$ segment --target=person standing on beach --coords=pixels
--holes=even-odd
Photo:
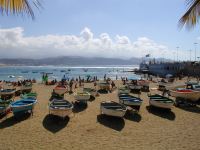
[[[45,81],[45,76],[43,72],[42,79],[42,83],[46,82]]]
[[[94,87],[96,91],[96,89],[97,84],[95,80],[94,83]]]
[[[73,81],[71,79],[69,83],[70,91],[68,92],[73,93],[72,89],[73,83]]]
[[[106,81],[106,73],[104,76],[104,81]]]

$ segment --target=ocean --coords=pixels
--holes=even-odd
[[[132,72],[129,72],[132,70],[139,67],[140,66],[134,65],[116,65],[118,66],[112,65],[106,65],[104,66],[1,66],[0,69],[0,80],[13,81],[18,81],[16,80],[20,78],[27,79],[36,79],[37,81],[41,81],[43,72],[44,73],[48,73],[49,79],[53,79],[60,80],[64,76],[70,79],[73,78],[78,78],[79,76],[86,79],[87,76],[97,76],[99,80],[103,79],[106,73],[106,77],[108,77],[112,79],[116,79],[116,75],[117,76],[119,80],[121,77],[127,77],[136,78],[140,77],[136,75]]]

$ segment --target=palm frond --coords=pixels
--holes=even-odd
[[[188,7],[188,9],[184,15],[180,18],[179,23],[179,27],[182,28],[185,24],[186,28],[191,29],[197,24],[200,16],[200,0],[186,0],[186,3]]]
[[[20,15],[26,14],[32,18],[33,19],[35,18],[34,13],[32,8],[33,4],[36,8],[40,8],[41,6],[41,2],[40,4],[39,0],[0,0],[0,12],[1,14],[5,14],[9,15],[10,14],[15,14],[17,15],[22,14]]]

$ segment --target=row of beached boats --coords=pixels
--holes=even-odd
[[[20,86],[16,87],[11,84],[13,83],[7,83],[2,85],[1,84],[2,88],[0,91],[0,95],[2,96],[13,95],[17,92],[23,93],[26,92],[30,92],[32,89],[32,83],[30,82],[26,82],[26,83]]]
[[[21,99],[14,101],[10,99],[6,100],[0,99],[0,115],[5,115],[11,111],[13,112],[14,116],[18,116],[25,113],[30,112],[28,113],[33,113],[33,111],[34,107],[37,102],[37,94],[35,93],[29,93],[27,94],[22,94],[20,97]]]
[[[54,96],[54,97],[49,104],[49,114],[50,114],[64,118],[68,116],[72,113],[73,105],[73,104],[69,102],[70,101],[64,99],[64,95],[68,90],[66,86],[61,85],[57,85],[53,90],[53,94],[55,95],[56,94],[59,96],[57,97]],[[95,96],[96,94],[96,90],[88,88],[83,88],[83,90],[78,92],[74,93],[74,97],[76,101],[80,103],[84,103],[86,104],[88,100],[89,100],[91,96]]]
[[[106,115],[118,117],[123,117],[127,111],[128,110],[136,110],[138,113],[143,102],[143,100],[139,97],[134,96],[130,94],[130,89],[126,87],[123,88],[119,88],[118,91],[118,102],[116,101],[104,101],[100,103],[100,113]],[[21,99],[16,101],[8,100],[0,100],[0,114],[3,114],[12,111],[15,116],[28,112],[32,113],[35,105],[37,102],[37,94],[35,93],[27,93],[29,94],[25,94],[21,95]],[[66,100],[65,100],[63,96],[62,98],[53,98],[49,104],[49,112],[50,114],[58,116],[64,118],[72,113],[73,105],[72,103]],[[169,91],[170,95],[176,98],[181,98],[189,100],[193,102],[199,101],[200,97],[200,91],[196,89],[193,86],[193,89],[182,88],[171,90]],[[175,101],[166,96],[158,95],[160,94],[156,94],[154,95],[148,95],[149,103],[149,105],[155,107],[165,109],[172,109],[172,108],[175,103]],[[88,88],[84,88],[81,92],[74,93],[74,97],[77,102],[85,103],[89,100],[92,95],[95,96],[96,94],[96,90]],[[53,92],[59,94],[57,95],[62,95],[66,93],[67,91],[67,87],[63,86],[56,86]],[[199,87],[197,84],[196,88]]]

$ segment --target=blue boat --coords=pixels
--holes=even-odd
[[[11,104],[11,109],[14,115],[15,116],[29,112],[30,113],[32,113],[35,105],[37,102],[38,101],[34,98],[31,98],[30,96],[30,98],[18,100],[12,103]]]

